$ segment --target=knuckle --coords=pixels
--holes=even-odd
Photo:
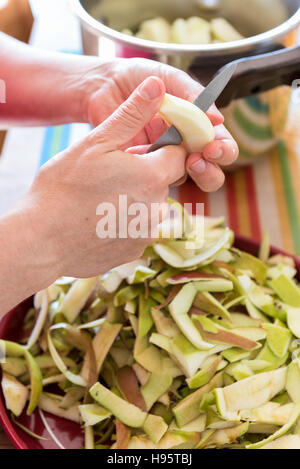
[[[119,111],[119,117],[128,128],[131,128],[137,126],[142,121],[143,121],[144,116],[144,112],[139,100],[129,100],[128,102],[124,104],[124,105]]]

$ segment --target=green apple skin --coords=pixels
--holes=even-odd
[[[148,414],[144,423],[143,428],[145,432],[152,442],[157,445],[167,431],[168,429],[168,425],[167,425],[162,417],[150,414]]]
[[[78,406],[78,407],[81,417],[86,427],[89,426],[93,426],[105,420],[111,416],[111,413],[103,407],[100,406],[96,404],[86,404]]]
[[[102,406],[108,410],[123,423],[128,426],[135,428],[141,428],[146,420],[147,414],[134,405],[127,402],[123,399],[116,395],[112,392],[99,383],[95,383],[92,387],[89,392],[92,398]]]
[[[28,388],[25,386],[14,377],[3,372],[2,380],[1,384],[6,406],[7,409],[12,411],[12,412],[16,417],[20,416],[26,404],[28,398],[29,392]]]
[[[30,375],[30,385],[31,389],[29,405],[28,404],[27,414],[31,415],[37,406],[39,398],[41,394],[42,390],[42,375],[39,367],[36,361],[31,354],[20,345],[13,342],[7,341],[1,341],[4,345],[4,349],[8,357],[15,357],[17,358],[24,357],[26,361],[28,370]]]
[[[300,289],[293,280],[288,277],[284,274],[282,274],[269,282],[271,286],[283,302],[284,302],[293,307],[300,308]]]
[[[300,370],[299,365],[297,361],[293,361],[293,362],[289,364],[288,368],[287,375],[286,389],[290,398],[291,398],[293,402],[297,403],[300,402]]]
[[[289,421],[276,432],[265,439],[256,443],[252,444],[246,446],[247,449],[259,449],[277,439],[283,436],[294,426],[298,419],[300,414],[300,403],[294,405],[294,408],[291,414]]]
[[[72,421],[76,423],[80,423],[80,416],[77,404],[73,406],[66,410],[61,408],[60,405],[61,401],[52,397],[46,393],[41,393],[38,403],[38,407],[42,410],[50,413],[59,417]]]
[[[252,409],[264,404],[285,389],[287,373],[287,368],[282,368],[277,370],[258,374],[221,389],[216,390],[216,397],[217,405],[222,415],[228,412],[234,412],[245,409]]]

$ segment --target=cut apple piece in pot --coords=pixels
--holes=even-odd
[[[160,17],[144,21],[141,25],[141,28],[138,34],[144,39],[157,42],[167,43],[171,41],[171,25],[163,18]]]
[[[224,42],[228,42],[240,40],[244,39],[244,36],[241,35],[226,19],[222,18],[214,18],[211,22],[211,31],[214,38],[218,41]]]
[[[197,17],[192,17],[186,20],[179,18],[175,20],[171,28],[171,37],[173,42],[180,44],[207,44],[211,42],[210,23],[201,18]]]

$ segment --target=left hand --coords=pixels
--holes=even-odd
[[[165,85],[167,93],[174,95],[192,102],[204,88],[184,72],[167,65],[144,59],[118,59],[96,67],[90,68],[83,80],[86,96],[84,107],[85,120],[89,121],[92,125],[97,126],[111,115],[148,76],[155,76],[161,78]],[[214,105],[206,112],[216,130],[216,139],[205,147],[202,153],[189,155],[186,164],[187,172],[201,189],[207,192],[216,191],[223,185],[225,177],[220,167],[230,165],[238,158],[238,148],[237,144],[223,124],[224,118]],[[127,148],[154,143],[167,128],[167,124],[157,115],[134,139],[126,144]]]

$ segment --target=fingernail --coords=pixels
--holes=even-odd
[[[223,150],[221,149],[219,149],[216,153],[211,155],[210,158],[211,159],[216,160],[220,159],[223,155]]]
[[[154,77],[150,77],[144,81],[140,87],[139,94],[145,99],[149,100],[153,100],[157,98],[162,95],[162,87],[160,81]]]
[[[205,172],[206,168],[206,162],[202,159],[198,159],[200,160],[195,161],[191,166],[192,171],[198,174],[201,174]]]

